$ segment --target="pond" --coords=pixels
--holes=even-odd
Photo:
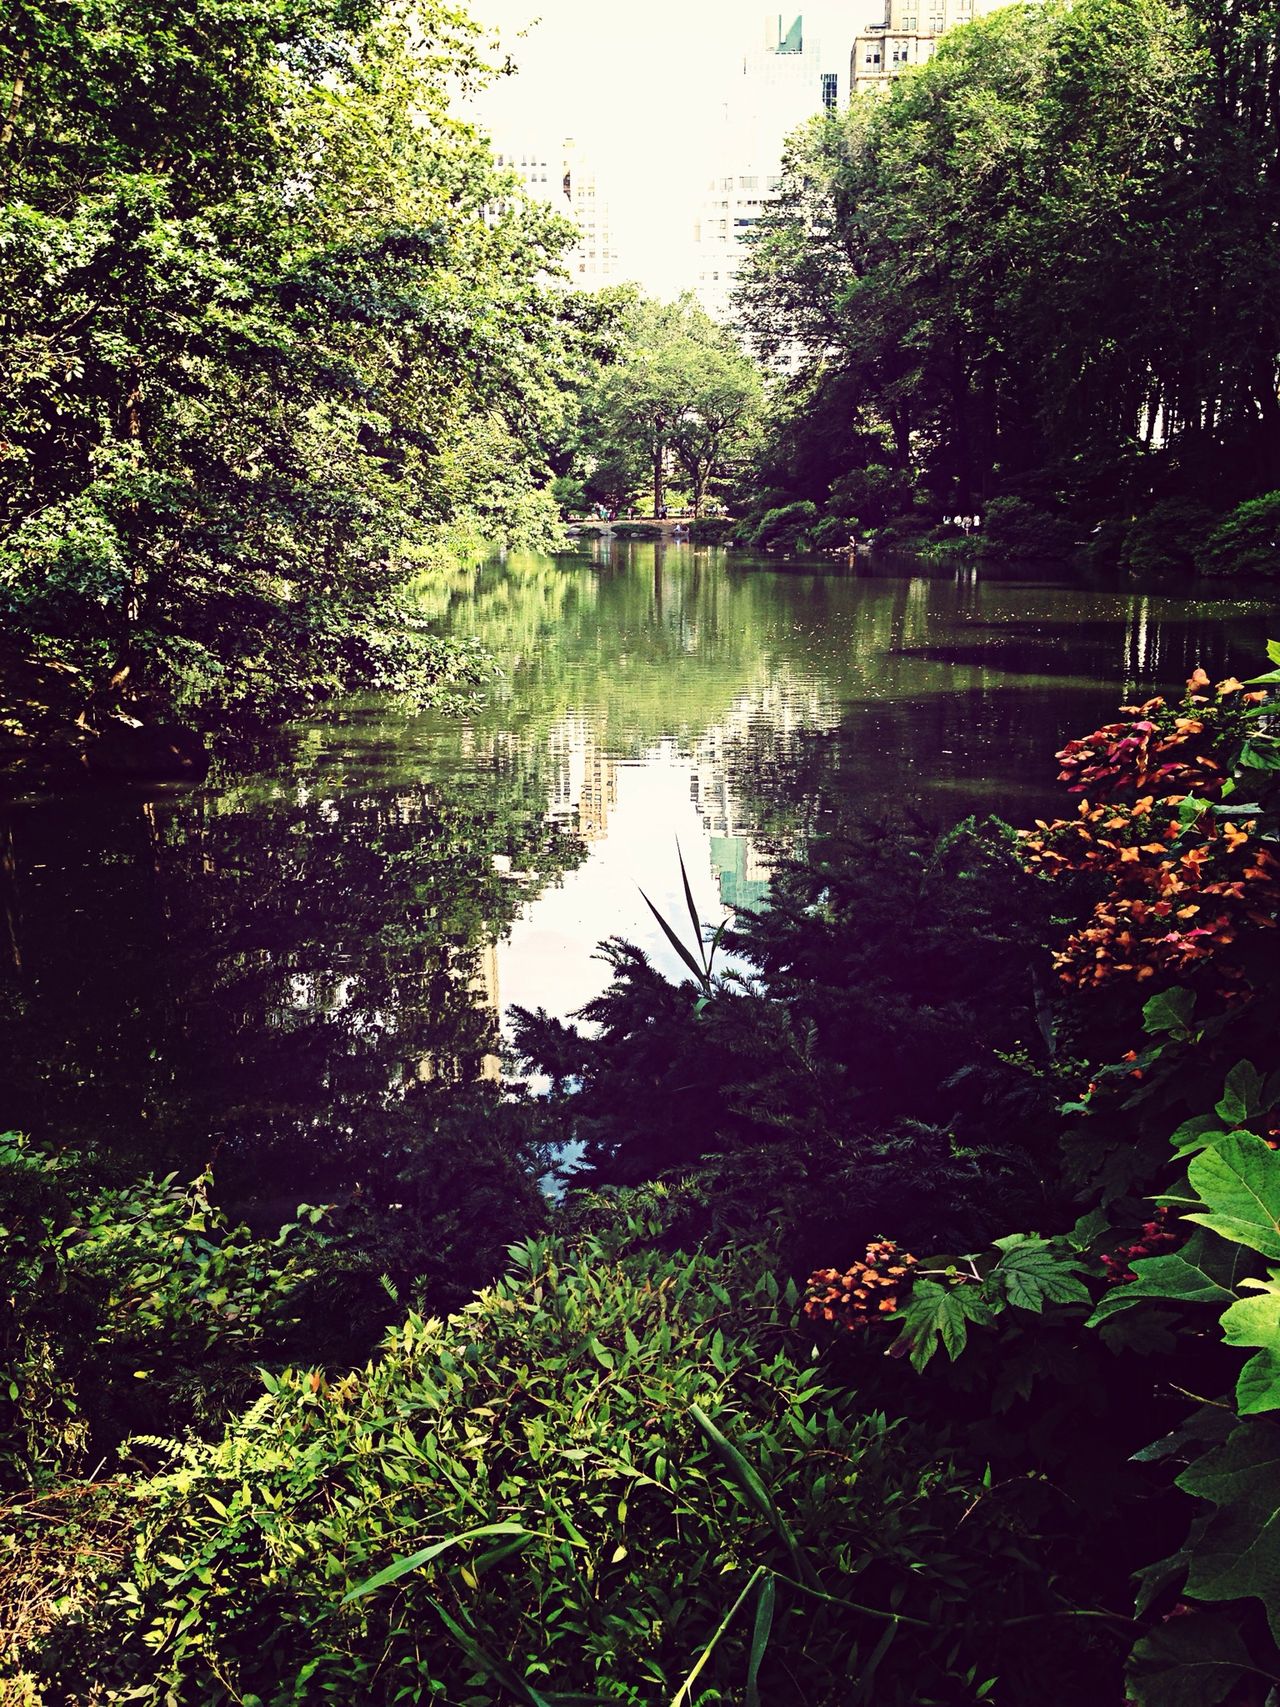
[[[467,568],[422,590],[433,621],[484,642],[501,666],[484,703],[464,718],[412,714],[393,702],[358,702],[287,731],[273,760],[254,774],[215,774],[203,788],[125,794],[88,791],[10,805],[0,816],[5,941],[0,999],[0,1125],[193,1170],[211,1155],[244,1199],[314,1199],[350,1185],[369,1149],[415,1129],[425,1097],[456,1080],[501,1075],[497,1023],[513,1003],[567,1015],[604,986],[596,944],[622,934],[677,969],[644,895],[673,921],[684,921],[678,846],[704,921],[763,902],[773,861],[845,821],[909,811],[939,825],[989,809],[1016,823],[1068,804],[1054,786],[1053,750],[1110,715],[1120,700],[1179,684],[1198,662],[1213,675],[1257,673],[1268,626],[1266,605],[1068,586],[1048,575],[864,571],[752,561],[690,546],[596,544],[575,557],[516,556]]]

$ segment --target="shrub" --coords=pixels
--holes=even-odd
[[[696,519],[689,527],[689,538],[692,543],[716,546],[726,544],[734,530],[735,524],[728,516]]]
[[[210,1200],[211,1175],[181,1185],[174,1176],[118,1188],[94,1182],[77,1156],[48,1157],[13,1133],[0,1136],[0,1288],[9,1304],[0,1332],[0,1485],[19,1486],[80,1468],[138,1426],[220,1421],[257,1385],[256,1367],[294,1324],[301,1290],[313,1276],[321,1242],[315,1233],[292,1224],[273,1239],[255,1239],[244,1226],[231,1227]]]
[[[1133,523],[1126,536],[1121,555],[1121,566],[1135,577],[1193,573],[1204,552],[1214,521],[1213,513],[1196,499],[1174,498],[1160,501],[1146,514]]]
[[[1274,579],[1280,577],[1280,491],[1274,491],[1241,504],[1213,530],[1199,564],[1206,574],[1218,576],[1263,577]]]
[[[993,498],[987,505],[983,520],[982,535],[988,555],[1009,559],[1059,559],[1068,553],[1072,542],[1071,528],[1064,518],[1038,508],[1019,496]]]
[[[300,1370],[281,1377],[219,1446],[184,1450],[172,1471],[138,1485],[138,1534],[129,1560],[92,1630],[69,1628],[43,1648],[43,1675],[58,1681],[91,1636],[102,1682],[146,1700],[377,1703],[429,1699],[484,1707],[575,1698],[639,1704],[670,1700],[689,1682],[689,1701],[807,1701],[826,1707],[874,1698],[885,1703],[967,1702],[1003,1665],[1028,1679],[1040,1665],[1040,1621],[1058,1610],[1052,1584],[1032,1562],[1008,1493],[949,1463],[936,1433],[864,1414],[826,1383],[795,1323],[797,1296],[782,1295],[754,1250],[712,1256],[665,1253],[660,1198],[606,1213],[577,1249],[541,1242],[513,1249],[514,1274],[447,1323],[409,1316],[367,1367],[335,1380]]]
[[[815,551],[840,551],[847,550],[856,533],[857,522],[842,516],[828,515],[821,520],[811,535],[810,546]]]
[[[803,552],[809,549],[811,532],[818,520],[817,506],[808,501],[799,501],[766,512],[752,531],[750,543],[758,549],[780,551],[786,553]]]

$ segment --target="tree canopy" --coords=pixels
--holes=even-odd
[[[91,721],[108,716],[141,685],[221,710],[289,706],[346,686],[435,691],[451,672],[446,648],[418,632],[401,596],[407,549],[474,513],[489,535],[535,538],[551,521],[537,436],[560,411],[566,316],[553,273],[570,228],[512,191],[479,136],[450,116],[450,95],[485,74],[472,24],[435,2],[407,12],[368,0],[159,0],[79,0],[54,10],[18,0],[0,25],[0,233],[7,283],[1,310],[0,612],[7,632],[74,672]]]
[[[700,512],[712,482],[726,473],[755,425],[764,398],[759,372],[728,332],[713,321],[687,293],[669,305],[631,293],[607,293],[617,318],[614,344],[582,389],[566,458],[583,500],[615,509],[628,505],[647,480],[651,485],[655,515],[663,508],[668,478],[678,475],[687,484],[696,514]]]
[[[1045,6],[1011,6],[947,35],[930,63],[896,80],[890,94],[856,98],[847,112],[815,121],[791,138],[781,196],[761,222],[738,300],[753,345],[767,357],[798,344],[807,359],[776,419],[763,482],[820,504],[847,473],[876,465],[904,474],[936,513],[975,510],[1002,493],[1094,517],[1189,489],[1234,504],[1280,482],[1280,247],[1280,93],[1275,6],[1165,0],[1053,0]]]

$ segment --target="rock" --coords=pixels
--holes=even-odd
[[[199,780],[206,774],[210,757],[199,736],[184,726],[172,723],[147,724],[120,717],[112,717],[85,750],[85,763],[91,774],[102,777],[177,780]]]

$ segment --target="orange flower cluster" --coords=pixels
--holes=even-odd
[[[882,1239],[867,1245],[864,1261],[855,1262],[844,1272],[833,1269],[819,1269],[809,1277],[803,1315],[811,1321],[831,1324],[849,1332],[858,1332],[893,1315],[898,1310],[900,1293],[918,1259],[909,1253],[902,1252],[893,1241]]]
[[[1021,836],[1026,867],[1052,877],[1093,873],[1106,878],[1109,892],[1055,959],[1064,984],[1093,989],[1117,979],[1181,979],[1205,961],[1214,961],[1221,995],[1239,993],[1243,975],[1223,958],[1245,925],[1275,928],[1280,914],[1280,860],[1261,842],[1256,821],[1224,822],[1209,808],[1187,825],[1179,813],[1188,792],[1210,797],[1220,792],[1227,773],[1210,746],[1244,725],[1245,709],[1266,700],[1230,677],[1211,690],[1208,675],[1198,669],[1187,684],[1187,698],[1176,712],[1159,699],[1122,709],[1131,722],[1110,725],[1060,751],[1061,776],[1077,793],[1090,786],[1104,804],[1082,800],[1076,820],[1043,822]],[[1132,789],[1140,796],[1128,806],[1111,798]],[[1155,787],[1178,789],[1157,798]]]
[[[1082,988],[1099,986],[1121,976],[1146,981],[1159,975],[1177,979],[1232,945],[1243,923],[1274,929],[1280,912],[1280,859],[1262,843],[1253,819],[1237,825],[1207,811],[1189,828],[1178,819],[1181,795],[1158,801],[1146,796],[1130,807],[1081,805],[1078,820],[1048,824],[1039,820],[1034,831],[1021,833],[1026,865],[1047,875],[1096,872],[1107,876],[1110,892],[1094,909],[1089,924],[1070,938],[1054,961],[1064,982]],[[1223,977],[1229,985],[1235,975],[1224,965]]]

